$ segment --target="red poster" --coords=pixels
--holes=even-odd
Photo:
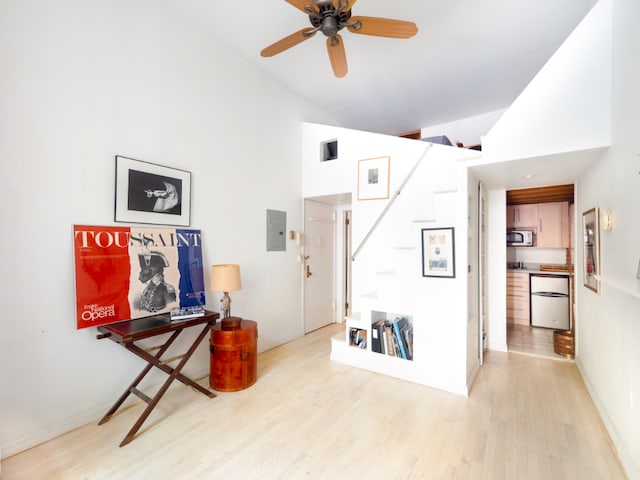
[[[169,312],[173,308],[201,305],[205,304],[201,239],[200,230],[74,225],[74,236],[77,328],[83,328]]]

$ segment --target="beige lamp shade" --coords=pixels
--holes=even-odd
[[[237,264],[219,264],[212,266],[211,283],[210,290],[216,292],[227,292],[239,290],[242,288],[239,265]]]

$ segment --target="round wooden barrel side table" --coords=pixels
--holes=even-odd
[[[211,328],[210,357],[210,387],[216,391],[227,392],[239,391],[247,388],[255,383],[257,379],[257,342],[258,334],[256,321],[242,319],[237,326],[227,328],[221,323],[217,323]]]

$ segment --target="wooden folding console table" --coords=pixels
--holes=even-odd
[[[121,447],[131,442],[146,419],[158,403],[171,384],[176,379],[185,384],[212,398],[217,395],[198,384],[180,372],[219,317],[218,313],[206,311],[204,316],[198,317],[176,322],[171,322],[169,314],[160,315],[132,320],[97,327],[100,333],[97,338],[108,338],[122,346],[144,360],[148,363],[141,372],[100,421],[98,425],[106,423],[132,392],[148,404],[146,408],[120,444]],[[164,360],[160,360],[162,356],[185,328],[204,324],[203,328],[185,354]],[[154,366],[168,374],[168,377],[152,399],[136,388],[146,375]],[[138,346],[135,342],[167,333],[172,333],[163,345],[145,350]],[[180,359],[179,363],[173,368],[167,364]],[[150,354],[153,350],[157,350],[154,356]]]

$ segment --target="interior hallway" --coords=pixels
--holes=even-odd
[[[96,422],[2,461],[2,480],[51,479],[258,479],[391,479],[445,478],[536,479],[624,479],[624,474],[601,421],[574,364],[525,355],[489,352],[468,398],[329,361],[330,337],[344,331],[344,325],[332,325],[259,355],[257,384],[237,393],[221,393],[213,400],[175,382],[131,444],[119,449],[118,445],[143,408],[141,402],[115,415],[107,424],[97,427]],[[110,403],[122,392],[118,391],[105,403]],[[132,379],[122,378],[124,388]]]
[[[508,350],[511,352],[523,353],[548,357],[558,359],[567,359],[562,355],[554,353],[553,336],[554,329],[539,327],[532,327],[527,325],[507,324],[507,340]]]

